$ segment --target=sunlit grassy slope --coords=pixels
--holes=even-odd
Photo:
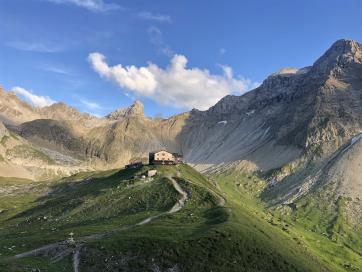
[[[171,271],[233,271],[343,271],[308,243],[312,238],[301,232],[297,225],[291,226],[262,211],[261,205],[255,201],[254,197],[263,186],[263,181],[253,176],[220,175],[216,177],[220,187],[216,187],[213,180],[209,180],[187,165],[157,166],[158,174],[153,180],[141,179],[142,174],[150,167],[134,170],[117,170],[98,173],[83,173],[59,180],[40,183],[23,180],[1,180],[2,187],[7,192],[0,195],[0,271],[30,271],[35,268],[45,271],[72,271],[72,261],[70,256],[57,261],[43,256],[13,260],[12,256],[57,241],[66,240],[72,232],[76,241],[81,241],[88,235],[112,232],[112,234],[102,238],[87,241],[82,252],[80,267],[81,271]],[[147,224],[124,229],[123,226],[132,226],[150,216],[166,212],[177,202],[180,196],[171,183],[168,177],[174,177],[189,195],[189,199],[183,209],[173,214],[165,214]]]

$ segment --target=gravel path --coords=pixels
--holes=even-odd
[[[180,185],[178,183],[174,178],[170,178],[171,181],[176,191],[178,191],[182,196],[182,197],[168,212],[169,214],[177,212],[183,208],[188,198],[188,193],[182,189]]]

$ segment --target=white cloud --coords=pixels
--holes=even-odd
[[[123,8],[120,5],[112,3],[107,3],[102,0],[47,0],[47,1],[59,4],[71,4],[96,12],[104,12],[112,10],[121,9]]]
[[[187,68],[187,58],[182,55],[174,55],[168,67],[162,69],[155,64],[151,63],[144,67],[128,66],[117,65],[113,66],[109,66],[105,60],[105,56],[99,53],[91,53],[88,58],[93,68],[98,74],[107,79],[115,82],[121,87],[137,95],[151,98],[159,103],[185,109],[197,108],[203,110],[207,109],[213,105],[226,95],[231,94],[241,94],[252,88],[256,87],[258,83],[253,83],[251,80],[243,78],[234,78],[231,67],[226,66],[222,66],[224,73],[221,75],[213,75],[207,69],[191,68]]]
[[[160,23],[167,22],[171,22],[171,17],[169,15],[155,14],[150,13],[152,12],[142,11],[144,12],[140,12],[136,15],[140,18],[144,20],[160,22]]]
[[[93,110],[103,110],[103,107],[98,104],[98,103],[90,101],[84,99],[80,99],[80,102],[88,108],[88,109]]]
[[[42,107],[49,106],[52,104],[56,103],[56,101],[52,100],[50,97],[46,96],[39,96],[34,94],[33,91],[24,89],[24,88],[16,86],[18,87],[12,87],[12,91],[18,95],[19,95],[36,107]]]
[[[227,78],[232,79],[233,77],[233,71],[231,67],[226,65],[219,64],[219,67],[223,70],[224,74]]]
[[[147,29],[147,31],[150,39],[150,41],[155,47],[158,52],[158,53],[163,54],[169,57],[172,57],[174,54],[172,50],[169,45],[166,44],[163,39],[163,35],[160,29],[156,27],[153,26]]]
[[[7,43],[7,47],[8,46],[15,49],[23,51],[27,51],[45,53],[54,53],[59,52],[63,50],[64,49],[59,46],[51,45],[38,42],[32,42],[16,41],[12,41]]]
[[[220,48],[219,51],[220,55],[225,55],[226,53],[226,49],[224,48]]]
[[[50,64],[46,64],[44,65],[40,65],[38,68],[45,71],[54,73],[64,75],[71,75],[70,71],[67,70],[67,69],[54,65]]]
[[[72,96],[78,101],[77,105],[81,110],[90,114],[94,116],[99,117],[103,116],[107,113],[108,113],[109,108],[106,108],[101,105],[98,103],[87,99],[76,94]]]

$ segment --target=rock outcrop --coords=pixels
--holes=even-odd
[[[133,105],[132,105],[128,108],[121,108],[107,115],[106,118],[112,120],[119,120],[123,118],[130,117],[144,117],[144,107],[141,101],[136,100],[138,101],[135,101]]]

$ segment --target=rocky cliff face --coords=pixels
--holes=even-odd
[[[328,145],[335,145],[337,149],[354,135],[359,133],[361,125],[361,104],[362,72],[361,58],[362,46],[356,42],[347,40],[340,40],[335,43],[314,65],[303,69],[274,74],[267,78],[260,87],[242,97],[226,97],[208,111],[215,114],[226,114],[230,112],[251,115],[258,115],[270,128],[271,137],[276,140],[279,144],[288,146],[293,145],[304,150],[312,148],[325,148],[324,152],[333,152],[333,147],[328,151]]]

